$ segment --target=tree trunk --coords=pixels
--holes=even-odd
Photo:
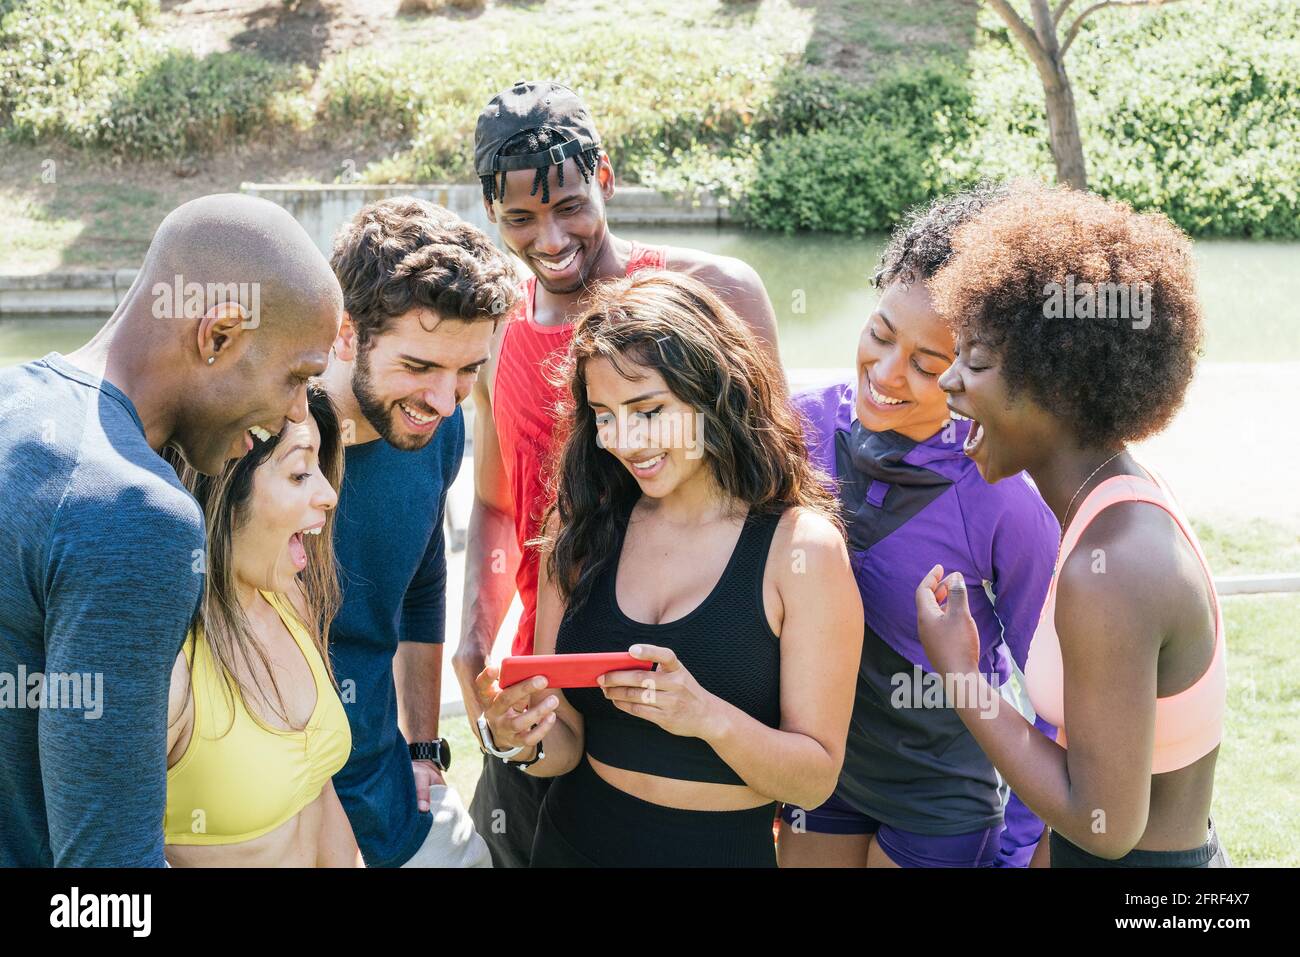
[[[1076,109],[1071,85],[1063,63],[1057,62],[1053,74],[1043,76],[1050,145],[1056,168],[1058,183],[1080,190],[1087,189],[1086,169]]]
[[[1054,160],[1059,184],[1082,190],[1087,188],[1085,163],[1072,89],[1064,64],[1065,51],[1057,37],[1055,18],[1047,0],[1029,0],[1034,28],[1028,25],[1012,7],[1008,0],[988,0],[1029,56],[1038,73],[1044,90],[1050,147]],[[1089,7],[1079,19],[1093,9]],[[1056,8],[1064,12],[1064,4]]]

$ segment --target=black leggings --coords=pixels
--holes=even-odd
[[[542,803],[531,859],[532,867],[776,867],[773,833],[776,803],[738,811],[697,811],[672,808],[645,801],[621,790],[601,779],[584,756],[575,770],[555,780]]]
[[[1152,851],[1135,849],[1118,859],[1104,859],[1086,852],[1052,830],[1050,840],[1050,864],[1052,868],[1100,867],[1123,868],[1225,868],[1231,865],[1210,820],[1208,824],[1208,836],[1206,842],[1197,848],[1181,851]]]

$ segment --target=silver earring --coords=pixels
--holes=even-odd
[[[210,356],[207,360],[207,363],[210,365],[214,363],[216,359],[216,355],[212,355],[214,356]]]

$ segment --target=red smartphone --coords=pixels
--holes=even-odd
[[[596,677],[610,672],[624,670],[652,670],[655,662],[638,659],[625,652],[612,653],[564,654],[508,657],[502,661],[498,683],[503,688],[539,675],[546,677],[548,687],[561,689],[570,688],[597,687]]]

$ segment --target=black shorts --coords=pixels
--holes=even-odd
[[[611,785],[598,775],[584,756],[575,770],[555,780],[543,803],[531,856],[533,867],[776,867],[773,827],[777,805],[773,803],[739,811],[696,811],[672,808],[642,800]]]
[[[1124,868],[1224,868],[1232,866],[1210,821],[1208,825],[1208,837],[1204,844],[1194,849],[1175,851],[1154,851],[1134,849],[1119,859],[1110,860],[1098,857],[1081,849],[1052,830],[1050,840],[1050,863],[1052,868],[1101,867]]]
[[[514,867],[528,867],[541,804],[553,779],[534,777],[489,755],[483,754],[483,769],[468,810],[476,829],[486,842],[495,868]]]

